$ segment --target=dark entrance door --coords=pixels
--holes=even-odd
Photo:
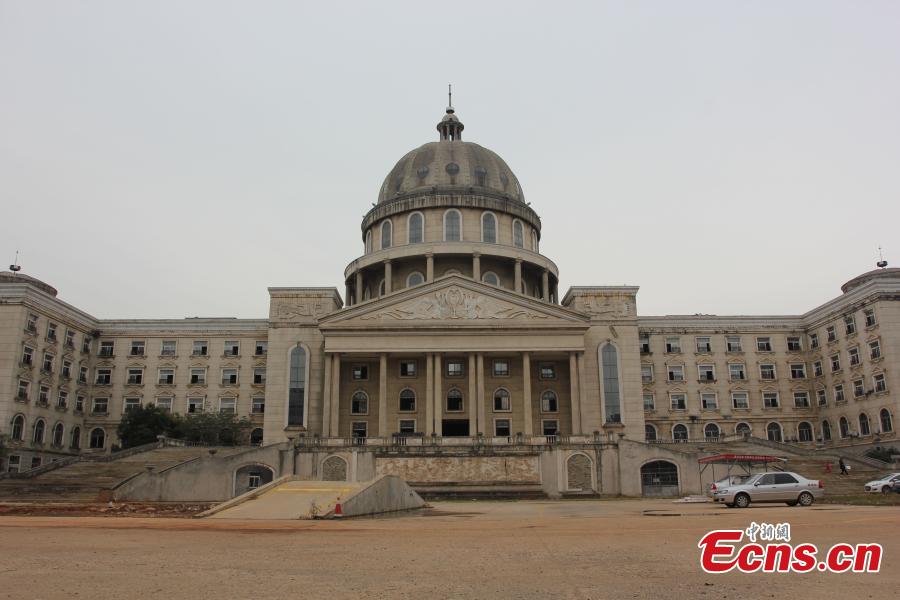
[[[444,419],[442,422],[442,434],[446,437],[465,437],[469,436],[469,421],[466,419]]]

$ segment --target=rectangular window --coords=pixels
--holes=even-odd
[[[840,403],[845,401],[844,391],[842,383],[834,386],[833,391],[834,389],[834,398],[836,403]]]
[[[208,356],[208,341],[194,341],[192,347],[192,352],[193,356]]]
[[[158,384],[163,385],[174,385],[175,370],[170,368],[165,369],[159,369],[158,374]]]
[[[772,345],[770,337],[756,337],[757,345],[757,352],[772,352]]]
[[[874,389],[875,393],[880,393],[886,391],[886,382],[884,374],[875,374],[873,378]]]
[[[456,359],[450,359],[446,361],[446,377],[462,377],[464,373],[464,364],[462,360]]]
[[[825,389],[820,389],[816,391],[817,397],[817,401],[819,406],[827,406],[827,393]]]
[[[62,365],[61,374],[63,378],[70,379],[71,377],[71,369],[72,365],[71,361],[64,360]]]
[[[21,457],[18,455],[10,455],[8,460],[7,467],[7,472],[12,473],[17,473],[20,471]]]
[[[683,366],[677,365],[673,365],[668,367],[668,381],[677,382],[684,381],[684,371]]]
[[[74,348],[75,342],[75,332],[71,330],[67,329],[65,333],[65,339],[64,343],[66,347]]]
[[[802,349],[801,342],[801,338],[798,336],[787,336],[787,348],[789,352],[800,352]]]
[[[145,352],[145,341],[131,341],[130,354],[132,356],[144,356]]]
[[[127,385],[141,385],[143,382],[143,369],[137,368],[129,368],[127,371]]]
[[[802,391],[794,392],[793,395],[795,408],[809,408],[810,406],[809,396],[808,392]]]
[[[352,437],[357,438],[367,438],[367,422],[363,421],[362,422],[356,421],[351,423],[351,429]]]
[[[76,398],[75,403],[74,410],[79,413],[83,412],[84,408],[85,401],[85,397],[79,394]]]
[[[96,371],[96,376],[95,385],[110,385],[111,381],[112,369],[106,368],[97,368]]]
[[[875,326],[877,323],[874,309],[866,309],[864,312],[865,320],[865,324],[866,328]]]
[[[746,379],[745,368],[744,364],[740,363],[729,363],[729,376],[732,381],[740,381]]]
[[[742,344],[740,336],[726,336],[726,352],[742,352]]]
[[[650,338],[649,334],[640,334],[639,338],[640,352],[642,354],[650,354]]]
[[[177,341],[173,340],[164,340],[161,344],[161,356],[175,356],[177,349]]]
[[[35,469],[41,466],[43,461],[42,457],[38,456],[33,456],[31,462],[31,469]]]
[[[835,354],[830,357],[831,371],[834,372],[841,370],[840,358],[840,354]]]
[[[686,395],[681,393],[675,393],[670,395],[671,410],[686,410]]]
[[[92,414],[97,415],[106,415],[108,412],[108,398],[94,398],[92,408]]]
[[[126,397],[124,400],[124,412],[129,412],[129,411],[137,409],[141,407],[141,402],[140,398],[132,397]]]
[[[495,419],[494,423],[495,425],[495,436],[500,437],[509,437],[511,434],[511,424],[509,419]]]
[[[251,413],[261,415],[265,413],[265,397],[253,397],[251,403]]]
[[[58,393],[57,402],[56,406],[59,408],[64,409],[67,407],[68,399],[68,392],[61,390]]]
[[[865,395],[864,383],[863,379],[857,379],[852,382],[854,394],[854,397],[861,397]]]
[[[679,353],[682,351],[681,348],[680,337],[666,337],[666,353]]]
[[[643,405],[645,411],[651,411],[655,410],[655,398],[653,394],[643,394]]]
[[[48,340],[53,341],[57,341],[57,328],[58,328],[57,324],[51,322],[48,325],[47,332],[46,336]]]
[[[369,380],[368,365],[362,364],[357,365],[353,365],[351,369],[351,374],[352,380],[357,381],[364,381]]]
[[[548,436],[555,436],[559,434],[559,425],[557,420],[542,420],[542,429],[543,435]]]
[[[508,360],[504,359],[494,359],[493,362],[493,369],[492,367],[493,376],[498,377],[504,377],[509,376],[509,364]]]
[[[449,393],[446,399],[446,412],[462,412],[464,409],[463,398],[462,394],[458,393]]]
[[[50,388],[49,386],[45,386],[41,385],[39,389],[38,403],[44,405],[49,405]]]
[[[416,421],[413,419],[403,419],[399,421],[399,434],[404,436],[413,435],[416,431]]]
[[[417,376],[417,362],[414,360],[403,360],[399,362],[400,368],[400,377],[413,378]]]
[[[196,385],[206,385],[206,368],[193,368],[190,372],[190,383]]]
[[[156,400],[156,406],[161,410],[165,412],[171,412],[173,405],[173,397],[158,397]]]
[[[701,382],[712,382],[716,380],[715,373],[715,369],[713,365],[698,365],[699,378]]]
[[[52,373],[53,369],[53,364],[54,356],[45,352],[43,356],[42,368],[41,370],[45,373]]]
[[[763,380],[776,380],[776,370],[774,364],[760,364],[760,378]]]
[[[701,404],[701,408],[708,410],[713,410],[717,409],[717,394],[713,393],[700,393]]]
[[[26,346],[23,349],[22,359],[21,361],[23,366],[29,367],[33,365],[34,357],[34,349],[30,347]]]
[[[200,397],[189,397],[187,400],[187,414],[195,414],[202,413],[204,409],[204,398]]]
[[[265,385],[266,381],[266,368],[254,368],[253,377],[254,377],[253,382],[254,385]]]
[[[795,363],[790,365],[791,379],[806,379],[805,364],[801,363]]]
[[[699,353],[710,353],[712,349],[711,348],[711,341],[709,337],[696,337],[696,351]]]
[[[642,365],[641,370],[642,384],[649,384],[653,382],[653,365]]]
[[[28,394],[29,382],[22,380],[20,380],[18,384],[17,393],[16,399],[23,402],[28,400]]]
[[[29,314],[27,319],[26,326],[26,330],[32,333],[36,333],[37,331],[38,316],[34,314]]]
[[[745,392],[733,392],[732,395],[732,403],[734,409],[749,409],[749,403],[748,394]]]
[[[222,385],[236,385],[238,382],[238,369],[229,368],[227,369],[222,369]]]
[[[224,356],[240,356],[240,345],[239,341],[224,341]]]
[[[853,315],[848,315],[844,317],[845,331],[847,336],[852,335],[856,333],[855,319]]]
[[[776,392],[764,392],[762,396],[763,398],[763,404],[764,408],[773,409],[779,408],[779,394]]]
[[[814,361],[813,365],[814,373],[814,377],[818,377],[823,376],[823,366],[821,361]]]
[[[833,326],[828,326],[826,329],[827,340],[828,342],[832,342],[836,341],[836,330],[834,326],[832,325]]]
[[[877,360],[881,358],[880,340],[875,340],[870,342],[869,341],[870,359],[873,360]]]
[[[78,381],[81,383],[87,383],[88,375],[88,367],[84,366],[80,366],[79,371],[79,376]]]
[[[219,411],[222,414],[236,414],[236,398],[220,398],[220,402]]]
[[[809,335],[809,344],[811,349],[817,349],[819,346],[819,341],[818,334],[816,333],[812,333],[810,334]]]
[[[114,341],[101,341],[99,348],[98,356],[103,357],[110,357],[114,356]]]
[[[267,354],[267,341],[255,341],[255,356],[262,356]]]
[[[858,345],[849,349],[848,351],[850,366],[853,367],[860,365],[860,357]]]
[[[545,363],[540,365],[540,379],[545,380],[555,380],[557,377],[555,364]]]

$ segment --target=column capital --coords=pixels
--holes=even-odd
[[[475,249],[472,253],[472,256],[475,258],[480,258],[481,254],[480,251],[476,250]]]
[[[520,264],[523,262],[523,258],[519,257],[516,257],[515,259],[515,263]]]
[[[387,258],[382,261],[385,265],[391,264],[392,260],[393,259]]]

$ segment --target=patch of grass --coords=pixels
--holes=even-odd
[[[837,495],[827,495],[818,502],[825,504],[842,504],[855,505],[878,506],[900,506],[900,494],[894,493],[889,494],[859,494]]]

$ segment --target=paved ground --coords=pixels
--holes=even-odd
[[[853,507],[818,505],[808,509],[771,505],[743,510],[645,500],[602,501],[441,502],[418,516],[332,521],[252,521],[83,517],[0,517],[0,598],[54,599],[233,598],[639,598],[721,599],[752,598],[893,598],[900,587],[900,509],[893,507]],[[824,548],[838,542],[879,542],[885,547],[882,573],[866,575],[811,574],[807,575],[707,575],[699,570],[697,540],[711,528],[744,528],[752,521],[791,522],[794,543],[813,542]]]

